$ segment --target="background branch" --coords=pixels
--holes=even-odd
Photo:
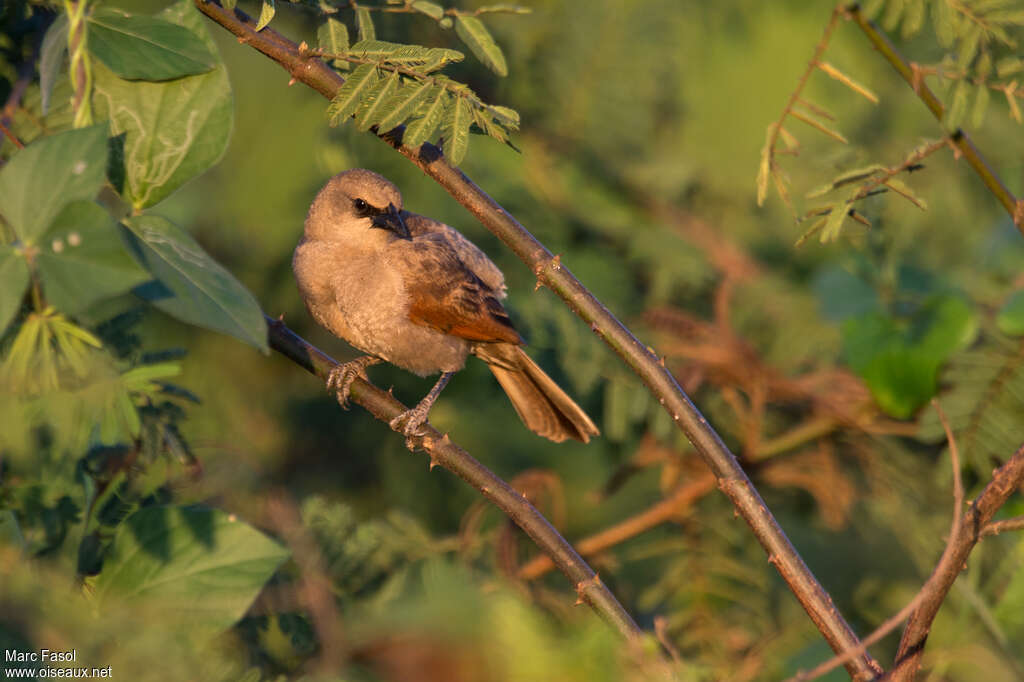
[[[415,439],[430,457],[430,467],[439,465],[455,474],[471,485],[515,522],[572,582],[580,600],[584,601],[628,639],[638,636],[643,632],[595,573],[573,548],[525,497],[455,444],[428,424],[425,435]],[[270,346],[324,381],[338,363],[294,333],[279,320],[267,317]],[[390,394],[357,377],[351,388],[351,400],[365,408],[378,419],[387,423],[407,409]]]
[[[858,648],[837,655],[805,673],[799,673],[785,682],[806,682],[817,678],[837,667],[850,657],[855,655],[862,649],[870,646],[884,637],[917,610],[921,603],[929,597],[927,582],[904,607],[881,624],[871,634],[864,638]],[[949,445],[951,466],[953,479],[953,515],[948,541],[939,562],[940,566],[949,560],[953,547],[963,528],[961,513],[963,507],[964,495],[959,450],[947,418],[937,399],[933,399],[932,404],[942,425]]]
[[[887,677],[895,681],[912,680],[917,672],[931,626],[949,590],[963,568],[970,553],[983,534],[983,530],[991,518],[1006,501],[1010,495],[1024,484],[1024,444],[1010,459],[993,473],[993,478],[973,502],[959,521],[962,531],[951,537],[941,559],[920,592],[925,596],[910,618],[902,636],[896,659],[896,665]]]
[[[885,32],[872,21],[863,16],[858,3],[845,7],[846,14],[855,21],[878,51],[907,82],[941,124],[945,116],[945,109],[943,104],[924,82],[922,74],[900,54]],[[980,178],[984,184],[1010,215],[1018,229],[1024,234],[1024,200],[1017,199],[987,163],[966,132],[961,127],[949,133],[950,141]]]
[[[833,650],[842,651],[860,644],[855,633],[836,608],[832,600],[803,561],[733,455],[652,350],[645,346],[596,299],[549,250],[459,169],[448,163],[437,148],[427,142],[416,149],[401,145],[401,133],[382,137],[430,176],[531,267],[540,282],[559,295],[624,362],[636,372],[700,454],[739,513],[743,517],[781,575]],[[345,80],[317,57],[303,56],[298,45],[268,28],[255,32],[255,22],[241,11],[228,11],[216,3],[193,0],[200,11],[256,49],[282,65],[294,77],[331,99]],[[858,680],[872,679],[881,669],[867,652],[846,665],[851,675]]]
[[[604,530],[578,541],[575,546],[581,555],[589,557],[636,536],[660,524],[679,517],[682,512],[702,497],[714,487],[714,479],[709,473],[679,486],[670,496],[635,515]],[[517,574],[521,579],[530,580],[539,577],[555,567],[549,556],[541,555],[530,560],[520,568]]]

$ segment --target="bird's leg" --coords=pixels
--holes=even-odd
[[[403,434],[408,438],[419,434],[433,404],[449,381],[455,372],[444,372],[427,395],[414,407],[400,414],[389,422],[389,426],[394,430]]]
[[[348,409],[348,402],[351,385],[357,377],[368,380],[365,368],[383,362],[380,358],[367,355],[336,366],[330,371],[326,384],[328,391],[335,391],[337,399],[343,409]]]

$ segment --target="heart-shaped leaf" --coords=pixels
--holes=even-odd
[[[104,183],[107,164],[107,124],[98,125],[64,132],[40,138],[17,153],[0,170],[0,213],[11,227],[19,240],[31,244],[45,231],[68,203],[79,200],[92,200]]]
[[[69,205],[56,219],[41,242],[35,261],[40,275],[46,300],[60,311],[71,314],[77,314],[96,302],[125,292],[150,279],[149,275],[136,264],[126,251],[115,223],[104,209],[93,202],[76,202]]]
[[[135,293],[169,314],[186,322],[228,334],[268,352],[266,324],[261,309],[249,291],[224,268],[209,256],[190,235],[163,217],[145,214],[124,220],[122,233],[136,259],[152,274],[156,280],[136,288]]]
[[[186,27],[159,17],[131,15],[108,9],[96,9],[89,18],[89,50],[120,78],[159,81],[204,73],[211,70],[218,64],[218,60],[198,35]]]
[[[121,78],[100,63],[95,64],[94,100],[97,116],[109,118],[115,142],[110,175],[116,189],[137,211],[156,204],[186,182],[218,161],[226,149],[232,126],[232,96],[225,69],[218,59],[216,68],[206,73],[163,82],[131,81]],[[215,55],[215,49],[192,2],[181,1],[165,9],[160,17],[189,29]]]
[[[101,605],[108,596],[124,599],[138,599],[160,607],[171,617],[176,617],[205,632],[223,631],[241,618],[268,579],[288,556],[288,551],[278,543],[254,528],[221,511],[196,507],[146,507],[128,517],[119,528],[95,585],[95,596]]]

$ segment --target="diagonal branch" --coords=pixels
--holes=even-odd
[[[520,257],[533,271],[540,282],[559,295],[578,316],[633,369],[678,425],[715,475],[718,487],[729,497],[739,515],[743,517],[779,572],[833,650],[839,652],[860,644],[856,635],[801,558],[733,455],[652,350],[642,343],[572,275],[566,266],[505,210],[455,166],[450,165],[437,148],[427,143],[413,149],[401,144],[400,134],[382,137],[437,182]],[[248,44],[276,61],[294,77],[331,99],[345,80],[320,59],[302,56],[296,44],[267,27],[257,34],[254,20],[238,10],[229,11],[212,1],[194,0],[196,8]],[[848,671],[857,680],[872,679],[881,669],[867,652],[847,664]]]
[[[877,50],[909,84],[939,122],[943,122],[945,115],[945,109],[942,103],[924,82],[923,77],[919,70],[902,56],[881,28],[863,15],[858,4],[851,4],[844,9],[846,13],[862,30]],[[950,141],[980,178],[984,184],[1010,215],[1018,229],[1024,234],[1024,199],[1017,199],[992,169],[964,130],[958,128],[948,134]]]
[[[643,633],[631,617],[590,567],[525,497],[455,444],[445,435],[428,426],[426,436],[422,436],[419,445],[429,454],[431,467],[439,465],[455,474],[471,485],[515,522],[572,582],[580,600],[585,601],[602,617],[627,638],[634,638]],[[325,381],[331,369],[337,365],[336,361],[295,334],[279,320],[267,317],[269,342],[271,347],[294,362]],[[368,410],[378,419],[386,423],[407,409],[388,393],[357,377],[351,388],[351,399]]]

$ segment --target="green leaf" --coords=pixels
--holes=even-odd
[[[0,213],[21,241],[31,243],[47,229],[66,204],[73,201],[94,198],[104,183],[107,163],[107,123],[65,132],[40,138],[17,153],[0,170]]]
[[[924,0],[912,0],[906,11],[906,14],[902,23],[901,32],[903,39],[910,38],[918,32],[923,24],[926,8]]]
[[[906,0],[888,0],[884,3],[886,12],[882,20],[882,24],[887,31],[893,31],[899,26],[906,3]]]
[[[329,16],[324,23],[317,30],[318,46],[323,50],[331,54],[344,54],[348,52],[349,46],[348,30],[345,24]],[[333,59],[330,63],[337,68],[348,69],[348,63],[342,60]]]
[[[403,138],[403,144],[412,147],[416,147],[428,140],[440,123],[446,107],[446,101],[450,98],[444,88],[436,88],[435,94],[424,102],[418,113],[418,118],[407,125]]]
[[[364,131],[376,124],[390,112],[386,110],[387,104],[399,87],[399,76],[398,72],[392,72],[389,76],[378,83],[364,97],[356,114],[354,124],[357,130]]]
[[[479,129],[480,133],[485,134],[501,142],[507,142],[507,137],[503,129],[493,121],[484,108],[472,104],[470,107],[474,122]]]
[[[217,65],[217,59],[197,35],[185,27],[158,17],[128,15],[114,10],[98,9],[89,17],[89,51],[121,78],[154,81],[166,80],[208,72]]]
[[[496,43],[488,30],[477,17],[460,15],[456,17],[455,28],[458,36],[471,50],[478,59],[491,70],[499,76],[507,76],[508,72],[506,61],[501,49]]]
[[[997,77],[1002,78],[1006,77],[1024,70],[1024,61],[1018,57],[1014,56],[1008,56],[997,61],[995,66]]]
[[[949,2],[934,2],[932,5],[932,20],[940,46],[947,49],[952,46],[956,37],[953,10]]]
[[[818,187],[805,194],[806,198],[818,198],[844,185],[851,183],[869,179],[874,173],[888,170],[880,164],[873,164],[868,166],[846,171],[834,178],[826,184]]]
[[[846,319],[841,326],[842,338],[842,355],[845,362],[857,373],[863,375],[876,356],[890,347],[905,346],[902,332],[896,320],[880,312],[871,312]]]
[[[376,37],[375,30],[370,11],[364,7],[360,7],[356,10],[357,28],[357,35],[359,42],[364,41],[375,40]]]
[[[60,14],[51,25],[44,36],[41,48],[39,67],[40,77],[41,111],[45,117],[49,108],[49,101],[55,82],[60,74],[64,56],[67,50],[68,30],[69,22],[66,14]]]
[[[158,280],[136,288],[135,293],[167,313],[186,322],[231,335],[268,353],[266,325],[261,309],[249,291],[199,246],[192,237],[169,221],[159,216],[145,214],[127,219],[122,234],[136,259]]]
[[[937,391],[937,380],[938,366],[931,357],[922,354],[911,348],[900,346],[893,346],[875,355],[862,375],[873,397],[880,408],[892,417],[903,419],[911,417],[916,410],[930,400]]]
[[[956,65],[957,70],[966,70],[976,56],[978,52],[984,31],[982,27],[977,24],[972,23],[968,29],[965,35],[960,38],[957,54]]]
[[[1024,336],[1024,289],[1017,289],[1000,308],[996,318],[996,323],[1000,331],[1010,336]],[[4,318],[0,314],[0,325]]]
[[[838,238],[844,220],[847,216],[849,211],[849,207],[844,200],[833,205],[822,229],[820,237],[820,242],[824,244],[834,241]]]
[[[364,64],[355,69],[345,81],[328,107],[327,112],[331,125],[335,126],[349,118],[356,111],[363,99],[380,80],[376,67],[371,64]]]
[[[983,124],[985,115],[990,99],[990,91],[988,87],[985,83],[979,83],[975,88],[975,99],[971,117],[971,125],[976,128],[980,128]]]
[[[909,186],[901,180],[895,177],[891,177],[883,183],[888,188],[909,201],[922,210],[927,210],[927,202],[923,199],[917,196]]]
[[[30,280],[30,276],[28,266],[23,254],[12,246],[6,245],[0,245],[0,335],[1,337],[19,309]]]
[[[267,26],[274,16],[276,11],[275,0],[262,0],[262,5],[256,28],[257,33]]]
[[[469,128],[473,121],[470,106],[465,97],[454,97],[445,114],[445,120],[443,124],[442,133],[444,140],[443,150],[445,155],[452,164],[458,165],[464,157],[468,146]]]
[[[958,127],[963,120],[967,110],[968,103],[971,87],[969,83],[965,80],[960,80],[954,89],[952,103],[949,108],[946,115],[945,120],[946,125],[951,129]]]
[[[423,70],[429,71],[441,68],[447,64],[464,60],[464,55],[459,51],[441,48],[429,48],[424,46],[403,44],[376,40],[359,41],[349,49],[352,56],[387,64],[410,66],[416,66],[425,65]]]
[[[488,108],[494,115],[502,125],[518,131],[520,124],[520,116],[518,112],[508,107],[497,105],[489,105]]]
[[[110,119],[111,133],[115,136],[110,175],[116,189],[138,211],[159,202],[187,181],[219,161],[227,146],[233,123],[232,96],[225,68],[220,64],[211,72],[165,82],[129,81],[120,78],[100,64],[95,64],[94,103],[98,117]],[[215,49],[193,4],[187,0],[180,0],[160,14],[163,18],[180,24],[200,36],[213,54]]]
[[[405,85],[392,97],[392,101],[386,104],[386,108],[390,111],[378,124],[378,129],[380,133],[388,132],[407,120],[414,112],[420,103],[434,86],[429,83],[414,85]]]
[[[416,11],[426,15],[435,20],[441,20],[444,16],[444,8],[436,3],[425,0],[416,0],[410,6]]]
[[[68,205],[45,235],[35,260],[42,280],[45,299],[60,311],[74,315],[79,313],[98,301],[121,294],[150,279],[146,272],[139,267],[126,251],[115,224],[107,212],[93,201],[80,201]]]
[[[100,606],[106,598],[136,600],[161,608],[166,614],[210,633],[223,631],[242,617],[266,582],[290,554],[284,547],[254,528],[221,511],[196,507],[146,507],[129,516],[118,529],[101,572],[95,581],[94,594]]]
[[[975,312],[961,297],[953,295],[942,295],[930,299],[915,316],[911,333],[912,344],[915,352],[935,358],[936,363],[945,362],[953,353],[969,346],[977,336],[978,322]]]

